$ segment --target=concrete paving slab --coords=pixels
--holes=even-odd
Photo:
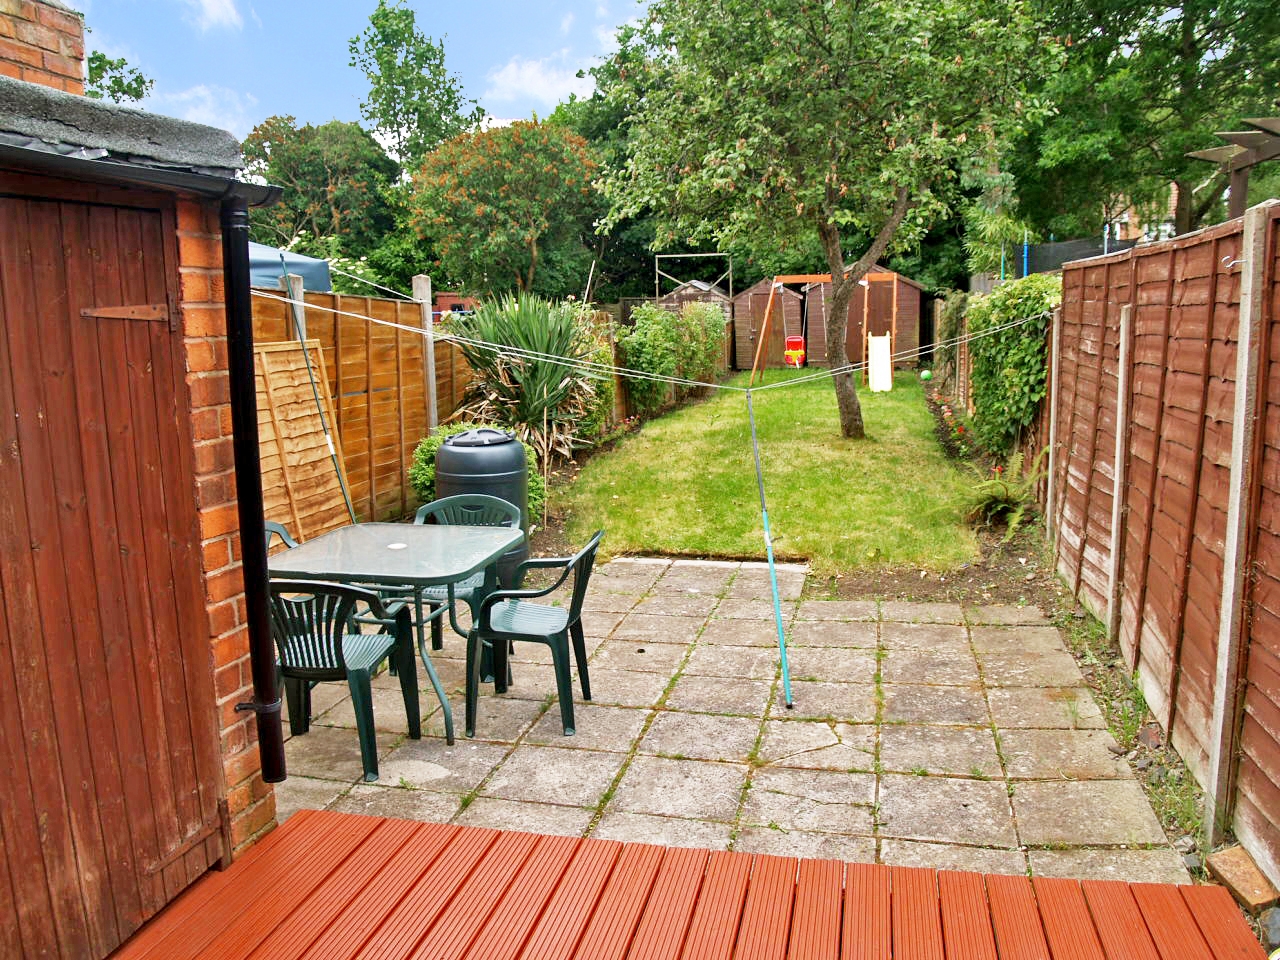
[[[747,827],[740,830],[733,844],[733,851],[738,852],[794,857],[834,859],[846,862],[871,863],[876,862],[876,842],[872,837],[849,836],[790,830]]]
[[[766,620],[727,619],[721,620],[711,619],[699,637],[699,643],[772,648],[777,647],[777,630],[775,622],[771,616]]]
[[[1018,830],[1023,843],[1036,846],[1135,845],[1164,845],[1167,840],[1141,787],[1134,780],[1100,780],[1083,782],[1061,781],[1032,781],[1016,783],[1012,802],[1018,821]]]
[[[669,682],[669,678],[659,673],[621,670],[609,668],[592,668],[590,672],[591,688],[594,704],[652,707],[659,701]]]
[[[830,723],[819,721],[789,720],[767,720],[764,725],[764,734],[758,758],[765,764],[781,767],[869,772],[874,769],[877,727],[873,724]]]
[[[762,717],[770,695],[771,683],[767,681],[694,676],[682,676],[676,683],[668,696],[665,704],[669,709],[704,713],[729,714],[758,718]]]
[[[874,600],[818,600],[802,600],[798,608],[797,619],[803,621],[879,621],[879,602]]]
[[[589,611],[584,611],[581,618],[584,635],[588,637],[605,638],[611,636],[628,616],[624,613],[609,613]],[[543,646],[539,644],[526,644],[522,646]]]
[[[721,600],[713,594],[654,594],[641,601],[632,612],[639,615],[674,616],[697,618],[704,620],[709,617]]]
[[[1107,730],[1061,730],[1015,729],[1001,731],[1001,751],[1005,758],[1008,777],[1012,779],[1064,779],[1068,780],[1131,779],[1133,775],[1128,763],[1109,749],[1117,746],[1114,739]]]
[[[1027,625],[1045,624],[1049,622],[1040,608],[1028,605],[999,604],[981,605],[961,604],[966,620],[973,625]]]
[[[729,597],[721,600],[715,612],[715,618],[722,619],[758,620],[772,622],[776,619],[772,599],[749,599]],[[786,626],[794,618],[797,606],[794,600],[783,600],[779,606]]]
[[[642,709],[601,705],[589,702],[576,702],[575,707],[576,732],[572,738],[563,737],[561,720],[558,706],[553,705],[524,736],[524,742],[541,744],[573,749],[583,749],[621,753],[629,753],[652,711]]]
[[[737,565],[725,566],[707,566],[683,563],[677,561],[655,585],[654,589],[657,594],[689,594],[715,597],[725,592],[730,581],[737,572]]]
[[[613,638],[641,641],[686,644],[693,642],[697,637],[705,622],[705,617],[661,616],[638,613],[632,613],[627,615],[620,625],[613,631]]]
[[[349,699],[349,686],[344,682],[322,682],[313,687],[311,693],[311,713],[313,718],[319,717],[341,702]],[[371,680],[371,685],[376,688],[388,683],[398,685],[398,679],[390,676],[389,671],[385,670]],[[283,715],[287,733],[287,713]]]
[[[372,688],[372,698],[375,729],[403,736],[408,734],[408,728],[405,703],[397,682],[396,688]],[[312,724],[356,729],[355,711],[350,696],[339,699],[329,710],[314,717]],[[424,691],[420,691],[419,700],[420,715],[426,716],[433,709],[439,709],[439,704],[433,690],[429,687]],[[283,723],[288,727],[287,708]]]
[[[979,659],[987,685],[993,687],[1025,686],[1044,687],[1082,686],[1083,677],[1075,660],[1069,653],[1058,651],[1010,653],[979,653]]]
[[[844,683],[873,684],[878,665],[875,651],[866,649],[838,648],[795,647],[788,650],[791,677],[795,680],[824,681]]]
[[[760,728],[760,721],[753,717],[733,717],[675,712],[659,712],[637,749],[642,753],[684,759],[712,760],[745,763],[754,749]]]
[[[767,564],[756,565],[743,563],[742,568],[729,586],[727,595],[732,598],[753,599],[772,599],[772,589]],[[803,593],[806,577],[805,569],[801,567],[777,565],[777,579],[780,598],[784,600],[798,600]]]
[[[630,612],[641,600],[641,594],[610,593],[594,589],[595,582],[594,578],[583,603],[583,613],[613,613],[622,614]]]
[[[285,822],[292,814],[305,809],[310,810],[323,809],[348,790],[350,785],[345,782],[315,778],[294,774],[291,770],[285,781],[275,785],[276,811],[276,818],[279,823]]]
[[[1101,729],[1106,726],[1100,710],[1089,689],[1082,687],[1007,687],[989,689],[988,696],[993,722],[1000,729],[1031,728],[1062,729]]]
[[[342,798],[331,804],[330,809],[340,812],[443,823],[448,822],[458,810],[461,800],[460,795],[372,784],[359,784]]]
[[[524,744],[516,747],[481,790],[482,795],[507,799],[592,808],[597,805],[624,762],[625,756],[613,753]]]
[[[979,654],[996,653],[1045,653],[1055,651],[1066,652],[1066,645],[1061,633],[1056,627],[1046,626],[973,626],[970,630],[973,645]]]
[[[1181,855],[1170,849],[1077,849],[1031,850],[1027,853],[1034,876],[1158,883],[1188,884],[1193,882],[1183,863]]]
[[[873,804],[875,800],[875,776],[871,774],[855,774],[831,771],[778,768],[762,768],[755,772],[741,814],[742,827],[752,827],[872,837],[874,830]]]
[[[973,686],[979,682],[978,664],[971,652],[962,650],[915,650],[893,649],[888,651],[881,668],[883,682],[892,683]]]
[[[788,644],[797,647],[837,647],[875,649],[879,641],[879,629],[876,622],[825,620],[797,621],[792,624],[788,637]]]
[[[319,779],[334,780],[350,783],[363,780],[363,767],[361,762],[358,737],[355,728],[331,727],[313,724],[307,734],[291,737],[285,744],[286,767],[290,773]],[[392,747],[400,738],[392,734],[379,732],[375,735],[381,777],[387,778],[387,760]]]
[[[443,739],[425,738],[419,741],[408,740],[389,754],[382,763],[383,782],[392,785],[404,784],[418,789],[461,794],[470,792],[484,780],[509,752],[509,746],[462,740],[451,747]]]
[[[881,729],[880,762],[883,769],[891,773],[920,773],[981,778],[1002,777],[1002,771],[993,733],[989,727],[952,727],[929,725],[886,725]]]
[[[961,624],[965,622],[963,610],[959,604],[936,602],[920,602],[882,601],[881,606],[881,616],[884,621],[894,621],[914,623],[947,624]]]
[[[521,694],[530,695],[530,689],[527,685],[519,690],[513,687],[508,695],[481,696],[478,701],[474,739],[509,743],[515,741],[539,719],[547,709],[545,698],[537,700],[523,698]],[[463,721],[462,711],[463,703],[458,703],[458,714],[455,718],[455,725],[460,726]],[[544,687],[537,691],[545,695],[548,688]],[[558,717],[558,707],[553,710]],[[549,689],[554,690],[553,680]]]
[[[689,650],[689,646],[685,644],[658,643],[633,639],[615,639],[604,642],[597,650],[590,662],[590,668],[601,667],[636,671],[661,673],[669,677],[673,675]]]
[[[874,721],[876,714],[875,690],[872,684],[813,682],[798,680],[792,683],[793,709],[787,710],[784,704],[784,692],[781,682],[777,686],[771,708],[771,717],[781,719],[831,719],[837,721],[855,723],[865,723]]]
[[[626,771],[606,812],[620,811],[732,823],[736,817],[740,795],[749,769],[744,765],[691,760],[678,760],[639,755],[635,757]]]
[[[967,651],[971,649],[967,627],[957,625],[925,623],[881,622],[879,632],[880,642],[886,649],[935,650]]]
[[[717,849],[727,848],[733,829],[730,823],[690,819],[682,817],[666,817],[609,809],[589,836],[600,839],[657,844],[675,847],[687,847]]]
[[[881,836],[1012,849],[1017,843],[1006,786],[1003,782],[916,776],[886,775],[881,778],[879,819]]]
[[[886,684],[882,685],[884,703],[882,718],[886,722],[927,723],[972,726],[988,722],[988,710],[980,686],[936,686],[913,684]]]
[[[593,809],[509,800],[492,797],[481,796],[476,798],[454,818],[454,822],[470,826],[568,836],[583,836],[594,814]]]
[[[1003,849],[924,842],[889,838],[881,841],[881,862],[887,865],[997,874],[1025,875],[1027,870],[1026,854],[1018,849]]]
[[[743,647],[705,644],[699,643],[693,649],[682,672],[686,675],[723,677],[727,678],[772,680],[779,670],[777,651],[768,647]]]

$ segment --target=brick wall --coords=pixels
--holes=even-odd
[[[81,15],[59,4],[40,0],[0,0],[0,74],[78,94],[84,94],[84,26]]]
[[[190,392],[205,585],[228,805],[232,820],[232,842],[238,852],[273,825],[275,816],[274,792],[261,778],[254,714],[235,712],[235,704],[252,699],[233,457],[219,211],[217,203],[179,199],[177,208],[180,292],[187,362],[187,381]]]

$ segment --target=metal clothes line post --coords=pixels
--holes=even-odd
[[[782,671],[785,705],[787,709],[793,709],[793,704],[788,657],[780,605],[779,590],[776,575],[775,562],[762,473],[757,431],[753,412],[752,391],[748,389],[746,394],[758,491],[762,513],[764,537],[770,576],[773,604]]]

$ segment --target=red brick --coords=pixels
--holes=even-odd
[[[231,498],[228,495],[228,479],[226,474],[214,474],[197,479],[197,502],[202,507],[210,507],[229,502]]]
[[[244,658],[248,656],[248,636],[246,630],[241,629],[215,640],[212,645],[213,660],[215,667],[221,667]],[[235,601],[229,601],[212,606],[209,611],[211,617],[225,610],[233,620],[239,619]]]
[[[181,266],[189,267],[222,268],[221,244],[205,234],[198,234],[179,231],[178,237],[179,247],[179,262]]]
[[[234,450],[230,438],[216,436],[209,440],[195,444],[195,468],[198,476],[232,469],[234,465]],[[214,413],[212,423],[216,426],[217,419]],[[193,415],[193,421],[197,414],[205,411],[195,411]],[[217,408],[208,408],[211,412]],[[193,422],[193,432],[196,427]]]
[[[201,535],[202,539],[210,539],[227,534],[232,530],[238,529],[239,521],[237,506],[233,504],[228,504],[200,512]],[[225,599],[224,596],[217,599]]]
[[[261,765],[257,749],[243,749],[234,756],[225,756],[223,764],[225,781],[229,784],[238,785],[256,775],[260,776]]]
[[[195,201],[187,200],[180,200],[177,205],[177,225],[179,230],[188,233],[203,233],[205,229],[205,221],[203,205]]]
[[[5,61],[0,60],[0,75],[6,76],[15,79],[22,79],[23,70],[19,65]]]
[[[221,337],[227,334],[225,312],[221,306],[199,306],[185,302],[182,307],[184,335],[190,338]]]
[[[83,38],[78,36],[62,35],[59,41],[60,47],[58,52],[67,57],[72,58],[80,62],[84,62],[84,45]]]
[[[241,714],[239,721],[230,727],[223,728],[221,735],[222,753],[224,758],[237,756],[256,742],[249,737],[251,729],[247,714]]]
[[[19,21],[16,25],[16,38],[23,43],[37,47],[43,51],[50,51],[59,49],[59,41],[58,34],[49,27],[29,21]]]
[[[203,270],[185,269],[180,272],[180,299],[183,303],[185,309],[189,309],[186,305],[192,303],[208,303],[211,299],[211,292],[210,275]]]
[[[43,54],[43,62],[46,69],[62,77],[78,79],[82,76],[83,69],[81,61],[62,55],[60,50],[61,38],[53,51],[48,51]]]
[[[187,339],[185,344],[186,354],[186,370],[191,373],[200,373],[227,368],[225,357],[221,358],[216,340],[209,338],[204,339]]]
[[[43,61],[41,51],[24,44],[15,42],[11,40],[0,38],[0,58],[35,67],[40,67]]]
[[[204,571],[216,571],[230,564],[231,560],[231,543],[229,537],[224,536],[206,541],[202,546],[202,560]]]
[[[214,675],[215,691],[216,696],[220,699],[234,695],[245,689],[247,685],[244,681],[242,666],[245,661],[236,661],[217,670]]]
[[[217,409],[220,415],[219,418],[222,435],[228,437],[232,436],[233,428],[230,404],[212,409]]]
[[[210,603],[218,603],[236,597],[244,592],[244,578],[242,572],[242,568],[237,566],[228,568],[215,574],[210,575],[206,580],[206,594]]]
[[[38,17],[35,3],[30,0],[0,0],[0,14],[8,15],[17,19],[29,21],[35,21]]]
[[[238,848],[275,822],[275,806],[274,791],[271,794],[233,819],[232,828],[232,844]]]
[[[57,31],[74,36],[83,36],[84,26],[83,20],[79,16],[42,4],[37,7],[36,14],[39,22]]]

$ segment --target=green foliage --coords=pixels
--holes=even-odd
[[[425,155],[438,144],[477,125],[485,114],[474,101],[464,98],[458,77],[447,72],[443,45],[417,30],[414,11],[404,6],[401,0],[380,0],[365,31],[349,41],[350,64],[365,73],[371,86],[368,97],[361,105],[361,114],[375,132],[382,134],[397,159],[407,167],[416,167]]]
[[[972,338],[969,347],[972,370],[971,381],[977,439],[991,454],[1003,455],[1013,448],[1024,429],[1033,423],[1046,392],[1046,343],[1050,311],[1061,303],[1061,278],[1055,275],[1035,274],[1019,280],[1004,283],[989,295],[970,298],[967,327]],[[1024,318],[1028,322],[989,333],[1002,326]]]
[[[954,377],[957,352],[957,345],[954,341],[959,337],[963,328],[963,320],[968,307],[969,295],[963,291],[951,291],[943,299],[943,304],[939,315],[938,328],[935,332],[934,362],[939,372],[939,389]]]
[[[583,289],[592,254],[584,243],[595,215],[596,202],[591,183],[597,167],[584,140],[561,125],[519,121],[508,126],[453,137],[428,156],[415,178],[410,204],[413,221],[420,234],[433,239],[443,273],[466,289],[494,293],[514,290],[564,295]]]
[[[581,430],[597,408],[597,380],[572,366],[595,352],[599,345],[595,332],[580,309],[571,304],[555,304],[529,294],[482,302],[472,314],[454,314],[448,322],[448,333],[487,344],[500,344],[550,359],[504,353],[489,347],[460,341],[458,345],[475,374],[460,412],[467,417],[503,424],[536,450],[542,462],[557,454],[566,457],[589,440]]]
[[[117,102],[139,101],[148,96],[154,86],[154,80],[146,77],[140,70],[129,65],[125,58],[108,58],[104,53],[95,50],[89,54],[87,62],[87,76],[85,86],[85,96],[96,99],[107,99]]]
[[[677,374],[679,353],[676,316],[652,304],[643,304],[636,307],[631,314],[632,326],[622,334],[619,340],[625,367],[656,376],[671,377]],[[651,416],[663,408],[671,398],[671,387],[665,382],[634,378],[627,381],[627,388],[632,402],[641,416]]]
[[[440,447],[448,437],[487,425],[482,423],[465,421],[439,425],[432,433],[422,439],[414,449],[408,479],[417,496],[425,503],[436,499],[436,456]],[[529,522],[533,523],[542,519],[546,498],[546,491],[544,479],[538,468],[538,460],[532,447],[525,443],[528,472],[528,494]]]
[[[715,382],[719,365],[723,359],[725,342],[725,314],[715,303],[687,302],[680,311],[677,370],[680,377],[706,383]]]
[[[1014,451],[1004,465],[992,468],[990,475],[979,479],[971,491],[965,505],[965,517],[969,522],[989,527],[1001,521],[1006,524],[1005,543],[1015,535],[1027,512],[1036,503],[1036,487],[1045,474],[1041,466],[1047,447],[1038,456],[1025,475],[1022,451]]]

